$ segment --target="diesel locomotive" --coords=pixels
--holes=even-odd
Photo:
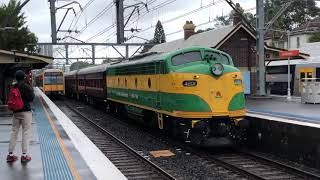
[[[75,87],[66,89],[66,93],[75,97],[83,98],[92,103],[100,101],[105,103],[106,110],[112,113],[138,120],[147,126],[154,127],[171,133],[175,136],[182,138],[186,141],[196,145],[207,146],[225,146],[232,145],[239,141],[243,138],[243,134],[248,124],[244,118],[246,113],[243,83],[241,72],[233,64],[232,58],[227,54],[221,51],[215,49],[202,47],[190,47],[167,53],[152,53],[136,56],[128,60],[117,63],[88,68],[65,75],[66,81],[66,87]]]

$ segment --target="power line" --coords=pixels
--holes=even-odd
[[[176,20],[181,18],[192,14],[203,10],[208,8],[219,3],[224,2],[224,0],[219,0],[215,2],[213,2],[205,6],[203,6],[201,7],[188,12],[175,17],[162,22],[162,24],[165,24]],[[151,26],[150,27],[136,33],[133,35],[136,35],[142,32],[144,32],[150,29],[156,27],[154,26],[155,25]]]
[[[109,8],[110,10],[114,4],[112,2],[109,4],[101,11],[93,18],[87,23],[89,24],[85,24],[87,25],[81,29],[79,34],[80,34],[84,31],[92,24],[95,22],[102,16],[107,12],[108,12]]]
[[[96,38],[104,34],[110,30],[117,25],[114,23],[113,24],[109,26],[104,29],[103,29],[96,34],[86,40],[87,41],[91,41]],[[149,2],[148,1],[149,5],[152,4],[158,0],[153,0]],[[133,15],[139,14],[134,18],[139,17],[139,15],[140,14],[136,13]],[[130,16],[128,15],[127,14],[125,18],[127,18]],[[144,12],[148,12],[147,10]],[[114,33],[116,33],[115,31]]]

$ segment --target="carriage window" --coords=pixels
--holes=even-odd
[[[135,78],[135,86],[137,89],[138,83],[137,78]]]
[[[148,78],[148,87],[151,88],[151,80],[152,79]]]
[[[173,57],[172,58],[172,65],[176,66],[179,65],[188,63],[192,62],[201,61],[201,55],[199,51],[191,51],[193,52],[189,52],[177,55]]]
[[[209,51],[205,51],[205,60],[211,60],[224,64],[229,65],[230,63],[229,58],[225,55],[217,52]]]

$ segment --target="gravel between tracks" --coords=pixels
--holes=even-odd
[[[186,145],[177,141],[164,139],[164,137],[157,137],[152,133],[146,132],[143,127],[134,123],[130,123],[130,121],[122,121],[105,113],[101,110],[77,101],[66,99],[65,102],[71,105],[91,119],[96,121],[106,129],[138,152],[178,179],[247,179],[242,176],[234,173],[206,159],[200,157],[196,154],[193,154],[188,151]],[[175,154],[175,156],[154,158],[149,152],[158,150],[169,150]],[[66,112],[66,110],[62,109],[67,115],[72,117],[72,112]],[[281,161],[292,166],[292,162],[287,162],[285,160]],[[55,101],[58,105],[63,102]],[[277,159],[275,156],[273,159]]]
[[[116,117],[112,117],[98,109],[74,100],[66,99],[65,102],[77,108],[81,112],[91,119],[99,122],[100,125],[134,149],[146,158],[150,160],[178,179],[214,179],[221,180],[239,178],[239,176],[231,173],[230,171],[210,162],[210,164],[203,159],[202,159],[195,154],[190,153],[183,148],[183,144],[178,142],[175,144],[154,136],[147,132],[140,126],[134,123],[120,121],[120,120],[117,121]],[[175,154],[174,156],[166,157],[160,157],[156,158],[151,155],[149,151],[156,151],[158,150],[169,150]],[[62,110],[72,120],[72,112],[62,108]],[[59,106],[59,104],[63,105],[63,102],[56,101],[55,103]]]

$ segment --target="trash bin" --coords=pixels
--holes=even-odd
[[[320,103],[320,81],[319,83],[320,79],[314,78],[306,78],[302,79],[301,99],[301,102],[304,103],[314,103],[312,104]]]

